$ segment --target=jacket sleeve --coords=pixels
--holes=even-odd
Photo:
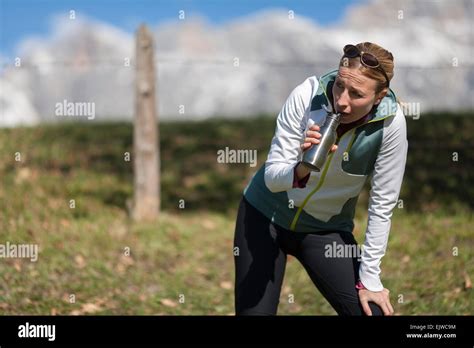
[[[314,77],[310,77],[292,91],[278,115],[276,129],[265,165],[264,181],[268,189],[272,192],[279,192],[286,191],[293,188],[294,172],[294,168],[302,151],[300,147],[304,139],[307,117],[305,117],[306,112],[310,105],[313,91],[317,89],[318,80]]]
[[[359,272],[360,280],[369,291],[380,291],[384,289],[380,279],[380,264],[386,250],[390,230],[392,213],[397,203],[403,178],[405,168],[408,146],[406,126],[406,121],[399,105],[396,116],[385,122],[384,134],[380,150],[377,157],[372,177],[368,211],[368,221]]]

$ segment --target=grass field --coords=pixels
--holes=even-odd
[[[132,195],[132,164],[123,160],[124,152],[131,151],[131,124],[80,125],[74,124],[0,130],[0,147],[3,155],[0,164],[2,183],[0,187],[0,243],[34,243],[39,245],[39,257],[36,263],[26,259],[0,258],[0,314],[162,314],[193,315],[210,314],[233,315],[233,262],[232,247],[235,217],[239,194],[256,169],[243,164],[216,165],[215,150],[224,146],[259,149],[258,165],[263,164],[273,129],[266,120],[256,120],[231,123],[211,121],[183,125],[178,133],[176,124],[163,124],[161,129],[163,210],[159,222],[154,224],[136,224],[129,219],[127,206]],[[406,208],[395,210],[388,250],[382,264],[384,286],[389,287],[396,314],[474,314],[474,295],[468,284],[474,275],[474,242],[472,212],[468,207],[458,206],[455,214],[441,210],[412,211]],[[336,314],[315,288],[298,262],[290,257],[281,297],[280,314],[331,315]],[[355,234],[358,241],[362,243],[366,219],[366,198],[362,197],[357,212]],[[185,209],[178,209],[178,199],[185,199]],[[14,161],[16,152],[21,154],[21,162]],[[75,209],[70,208],[70,199],[75,199]],[[294,304],[287,301],[291,293],[294,297]],[[245,125],[246,132],[238,130]]]

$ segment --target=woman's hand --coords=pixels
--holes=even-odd
[[[306,136],[304,142],[301,146],[302,151],[304,152],[314,144],[319,144],[321,135],[319,132],[320,128],[318,125],[312,125],[306,133]],[[299,163],[296,169],[296,175],[298,180],[300,180],[309,174],[312,171],[300,163]],[[335,152],[339,146],[333,145],[330,152]]]
[[[371,316],[372,314],[371,310],[369,306],[368,302],[373,302],[379,306],[382,310],[385,316],[389,316],[393,315],[394,311],[389,299],[389,290],[385,288],[381,291],[375,292],[365,289],[358,290],[358,294],[361,304],[366,315]]]
[[[306,133],[306,136],[304,142],[301,146],[302,150],[305,151],[309,148],[314,144],[318,144],[320,142],[319,138],[321,138],[321,134],[319,133],[320,127],[317,125],[312,125]],[[331,152],[332,152],[336,151],[338,147],[337,145],[333,145],[330,151]]]

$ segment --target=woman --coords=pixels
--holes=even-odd
[[[386,250],[393,209],[397,202],[403,177],[407,153],[406,124],[404,116],[393,92],[388,87],[393,76],[394,65],[392,53],[375,44],[367,42],[354,45],[346,45],[338,69],[318,78],[311,76],[293,90],[279,114],[267,161],[254,176],[244,191],[237,216],[234,245],[236,278],[235,283],[235,306],[237,315],[276,315],[288,253],[301,262],[315,285],[339,315],[393,315],[393,309],[389,299],[389,292],[380,281],[380,262]],[[337,130],[338,138],[321,172],[311,172],[300,162],[303,152],[319,141],[319,125],[323,124],[327,110],[331,108],[341,113],[341,122]],[[357,199],[365,183],[370,178],[371,184],[367,228],[362,253],[347,252],[358,248],[352,233],[354,225],[353,221]]]

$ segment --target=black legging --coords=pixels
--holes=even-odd
[[[352,234],[345,232],[330,231],[321,233],[301,233],[289,231],[273,223],[243,198],[240,203],[237,219],[234,242],[235,276],[235,307],[236,315],[276,315],[278,307],[281,288],[285,270],[287,254],[292,255],[298,259],[304,267],[315,285],[339,315],[364,315],[355,287],[360,262],[355,257],[325,257],[325,246],[334,242],[338,244],[357,244]],[[372,302],[369,304],[373,315],[383,315],[381,308]]]

